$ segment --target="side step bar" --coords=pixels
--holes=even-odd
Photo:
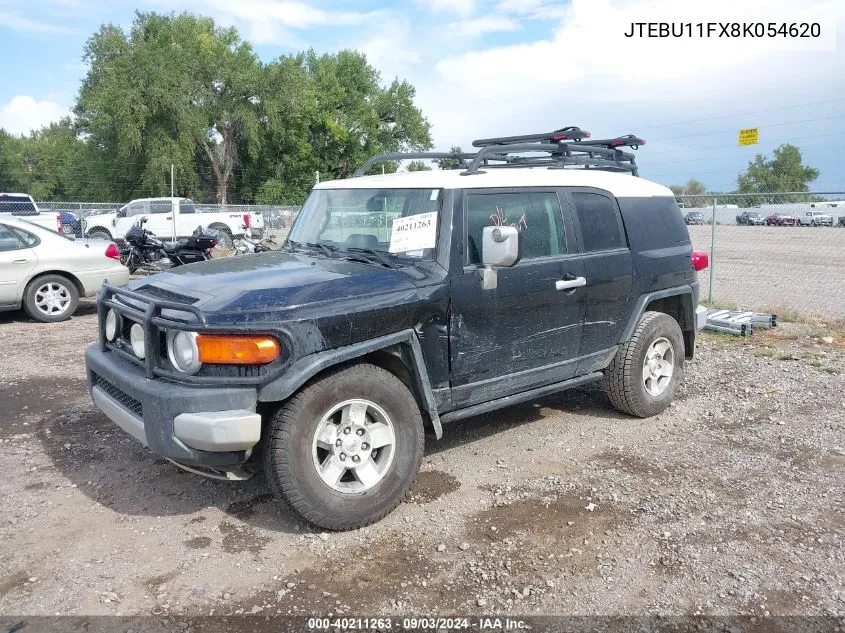
[[[562,391],[602,379],[603,372],[595,372],[583,376],[544,386],[468,407],[445,413],[440,416],[440,421],[444,424],[478,415]]]

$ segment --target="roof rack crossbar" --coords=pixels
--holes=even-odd
[[[579,141],[582,139],[590,137],[590,132],[585,131],[577,126],[569,126],[552,132],[504,137],[497,137],[485,139],[478,139],[472,142],[472,146],[480,148],[495,145],[506,145],[527,142],[539,142],[552,143],[567,140],[572,140]]]
[[[560,144],[532,143],[527,142],[507,145],[489,145],[480,149],[462,175],[481,173],[480,166],[490,167],[489,160],[505,161],[508,165],[534,166],[547,165],[558,168],[569,165],[588,166],[629,172],[636,176],[638,172],[634,155],[617,149],[598,146],[581,147],[579,143],[564,143]],[[549,156],[509,156],[510,153],[530,152],[547,153]]]
[[[364,176],[369,169],[374,165],[381,162],[397,160],[436,159],[443,159],[452,158],[461,160],[475,157],[476,153],[464,153],[460,154],[449,152],[400,152],[396,153],[386,153],[377,155],[370,158],[359,168],[355,171],[352,177],[359,177]]]

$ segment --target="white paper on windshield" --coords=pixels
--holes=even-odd
[[[417,250],[433,248],[436,246],[437,222],[437,211],[393,219],[389,253],[404,253]]]

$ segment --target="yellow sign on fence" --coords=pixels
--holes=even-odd
[[[759,133],[758,128],[751,128],[747,129],[740,129],[739,132],[738,143],[740,146],[753,145],[758,144],[759,137]]]

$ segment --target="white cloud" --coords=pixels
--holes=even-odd
[[[291,35],[293,31],[320,28],[352,27],[361,25],[376,18],[380,12],[328,11],[297,0],[242,0],[234,3],[229,0],[211,0],[207,4],[197,5],[194,9],[199,12],[207,11],[207,7],[211,7],[224,22],[232,22],[245,26],[243,37],[257,44],[277,44],[282,42],[287,46],[308,46]]]
[[[520,30],[522,28],[520,23],[513,19],[502,16],[490,15],[479,18],[450,23],[448,27],[451,33],[458,36],[467,37],[477,37],[486,33],[499,32],[511,32]]]
[[[475,6],[475,0],[417,0],[418,4],[426,8],[433,13],[453,13],[465,18],[469,16],[473,13]]]
[[[522,22],[522,43],[480,48],[476,40],[439,56],[430,73],[408,77],[417,87],[418,103],[433,125],[432,134],[438,150],[458,143],[466,148],[473,138],[553,130],[566,125],[580,125],[599,136],[638,132],[650,141],[637,157],[646,175],[679,169],[685,178],[700,173],[709,186],[732,187],[736,178],[733,166],[735,131],[724,131],[761,125],[761,138],[780,141],[788,137],[800,144],[803,135],[819,134],[811,124],[775,127],[781,123],[841,114],[841,102],[823,107],[786,109],[768,115],[736,116],[707,122],[711,118],[842,98],[841,78],[845,73],[845,58],[840,37],[845,30],[845,5],[839,0],[805,0],[799,9],[786,0],[712,1],[708,3],[682,3],[666,0],[575,0],[566,5],[534,0],[500,0],[494,12]],[[822,39],[625,38],[631,22],[817,22],[822,25]],[[557,8],[562,16],[546,22],[546,37],[530,37],[539,15]],[[845,132],[840,119],[825,122],[832,134]],[[818,164],[823,173],[842,173],[841,166]],[[700,153],[699,147],[720,147],[712,159]],[[674,121],[705,120],[692,125],[668,125]],[[696,135],[672,142],[673,135]],[[761,146],[754,151],[770,152],[772,147]],[[839,49],[835,49],[837,28],[840,34]]]
[[[52,101],[36,101],[33,97],[26,95],[12,97],[10,102],[0,109],[0,127],[10,133],[16,135],[24,135],[36,130],[69,114],[68,109]]]
[[[390,20],[382,24],[375,35],[359,43],[355,48],[363,52],[366,56],[369,63],[381,72],[383,80],[390,81],[395,77],[403,78],[408,75],[409,68],[420,61],[420,56],[412,44],[411,35],[411,27],[406,21]]]
[[[38,21],[18,15],[5,12],[0,12],[0,28],[4,27],[13,30],[26,33],[64,33],[69,32],[69,29],[63,26]]]

